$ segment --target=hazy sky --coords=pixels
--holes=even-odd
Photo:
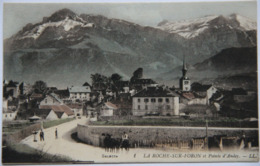
[[[6,38],[16,33],[24,27],[28,23],[34,23],[41,22],[43,17],[49,16],[56,11],[65,8],[71,9],[73,11],[78,14],[98,14],[106,16],[110,18],[115,18],[124,19],[142,25],[155,26],[161,21],[165,19],[172,21],[195,18],[201,17],[207,15],[219,15],[221,14],[225,16],[233,13],[237,13],[241,15],[252,19],[256,21],[257,13],[257,6],[256,1],[243,1],[241,2],[208,2],[172,3],[167,2],[161,3],[89,3],[77,3],[71,4],[65,3],[61,4],[47,3],[36,4],[38,3],[4,3],[4,8],[3,31],[4,29],[3,37]]]

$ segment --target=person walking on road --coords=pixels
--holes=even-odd
[[[44,134],[43,130],[41,130],[42,134],[42,141],[44,141]]]
[[[56,127],[55,134],[55,138],[58,139],[58,131]]]
[[[40,141],[44,141],[44,133],[42,129],[40,132]]]
[[[42,140],[42,132],[41,130],[39,134],[40,140],[41,142]]]

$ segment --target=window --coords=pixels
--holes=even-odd
[[[145,105],[145,110],[148,110],[148,105]]]
[[[162,102],[163,100],[164,99],[160,98],[159,97],[158,102]]]
[[[10,114],[10,117],[12,117],[12,114]]]
[[[7,118],[7,115],[4,116]]]
[[[185,86],[186,85],[189,84],[189,81],[184,81]]]
[[[156,102],[156,100],[157,99],[153,98],[152,97],[151,102],[155,103],[153,102]]]
[[[47,103],[47,99],[45,99],[45,103]]]
[[[141,101],[138,97],[138,102],[140,102]]]
[[[149,99],[147,97],[145,100],[144,98],[144,102],[149,102]]]
[[[166,98],[166,102],[169,103],[169,98]]]
[[[166,109],[169,110],[170,109],[170,105],[166,105]]]
[[[140,109],[140,105],[138,105],[138,109]]]

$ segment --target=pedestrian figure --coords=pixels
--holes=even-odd
[[[43,136],[44,138],[43,133],[43,131],[41,129],[40,134],[40,141],[43,141],[44,140]]]
[[[58,137],[58,132],[56,127],[55,134],[56,140]]]
[[[42,141],[42,132],[41,130],[39,134],[40,138],[40,141]]]
[[[129,142],[128,133],[127,135],[125,131],[124,134],[122,136],[122,143],[121,148],[125,148],[126,152],[127,151],[129,150]]]
[[[32,141],[37,142],[36,135],[37,133],[38,132],[33,130],[32,134],[34,135],[34,140]]]
[[[42,129],[40,132],[40,141],[44,141],[44,133]]]
[[[44,141],[44,134],[43,130],[41,130],[42,134],[42,141]]]

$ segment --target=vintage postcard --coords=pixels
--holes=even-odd
[[[80,3],[3,3],[3,41],[2,145],[2,164],[79,164],[108,163],[177,163],[208,162],[259,162],[259,135],[257,65],[257,1],[205,2],[177,2],[173,2]]]

